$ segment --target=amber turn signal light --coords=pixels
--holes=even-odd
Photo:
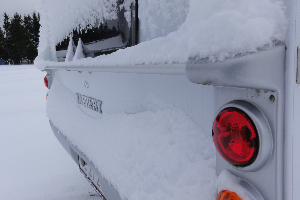
[[[226,190],[224,190],[220,192],[217,197],[216,200],[243,200],[234,192],[233,192]]]

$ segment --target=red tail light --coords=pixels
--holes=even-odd
[[[44,78],[44,83],[47,88],[48,88],[48,80],[46,75]]]
[[[259,140],[257,130],[253,122],[249,116],[245,112],[238,108],[233,107],[229,107],[222,110],[217,116],[213,124],[212,135],[213,133],[213,140],[217,150],[223,158],[233,165],[238,166],[248,166],[254,162],[258,154],[259,144]]]

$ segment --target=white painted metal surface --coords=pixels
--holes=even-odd
[[[299,103],[300,97],[296,96],[300,89],[299,85],[296,84],[297,53],[297,47],[300,41],[299,34],[300,27],[299,23],[300,6],[297,0],[286,0],[285,3],[287,8],[286,13],[289,20],[289,25],[285,43],[287,48],[286,52],[285,91],[285,137],[284,148],[285,152],[284,157],[284,199],[289,200],[294,200],[299,199],[300,191],[300,183],[299,179],[300,175],[299,171],[300,163],[297,162],[299,153],[300,153],[300,148],[297,142],[300,141],[299,132],[298,127],[299,129],[299,122],[296,121],[300,118],[299,107]]]
[[[102,101],[102,112],[105,113],[119,112],[134,113],[142,112],[140,106],[143,101],[146,101],[149,96],[154,95],[183,110],[206,131],[205,133],[211,134],[211,128],[213,116],[213,87],[209,87],[196,84],[190,82],[185,75],[172,75],[150,74],[126,73],[95,72],[91,73],[84,71],[80,73],[75,71],[64,71],[60,70],[56,72],[56,76],[60,77],[63,85],[75,94],[77,93],[91,97]],[[89,88],[85,88],[85,82],[89,82]],[[87,109],[86,112],[92,114],[94,111]]]

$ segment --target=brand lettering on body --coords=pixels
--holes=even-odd
[[[83,95],[77,93],[76,96],[77,94],[77,102],[85,107],[102,114],[102,101],[96,99]]]

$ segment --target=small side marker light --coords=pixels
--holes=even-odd
[[[226,190],[224,190],[220,192],[217,197],[216,200],[243,200],[234,192],[233,192]]]
[[[47,88],[48,88],[48,80],[46,75],[44,78],[44,83]]]

